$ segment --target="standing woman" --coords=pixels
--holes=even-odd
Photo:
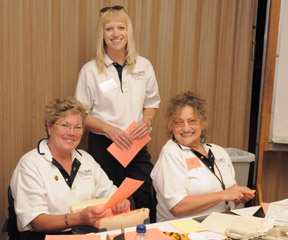
[[[131,20],[122,6],[114,6],[101,9],[97,29],[97,35],[96,58],[84,65],[80,72],[75,94],[76,98],[88,107],[90,113],[85,127],[90,131],[88,141],[88,151],[101,166],[113,182],[118,186],[121,184],[125,177],[129,177],[146,181],[134,194],[133,197],[136,208],[146,207],[150,209],[150,221],[155,222],[155,210],[156,200],[150,176],[153,166],[146,146],[140,151],[125,169],[106,149],[113,142],[123,149],[131,147],[134,139],[140,138],[149,132],[160,101],[157,82],[153,68],[150,62],[146,59],[138,55],[136,51]],[[138,122],[128,135],[123,131],[134,121]]]

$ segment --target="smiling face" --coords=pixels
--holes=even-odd
[[[47,128],[50,135],[48,143],[48,144],[53,156],[53,153],[60,155],[70,154],[72,150],[76,148],[80,142],[83,134],[83,126],[82,119],[80,114],[70,114],[68,115],[58,119],[57,120],[53,125],[47,123]]]
[[[172,128],[174,136],[178,142],[182,145],[190,147],[196,149],[201,145],[200,139],[203,127],[201,123],[198,119],[194,112],[193,108],[190,106],[184,106],[180,111],[178,116],[177,114],[172,124]]]
[[[103,34],[104,40],[107,46],[107,54],[116,53],[122,52],[125,53],[128,40],[128,31],[126,23],[122,21],[118,20],[113,20],[103,25]]]

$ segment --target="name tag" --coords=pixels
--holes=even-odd
[[[106,81],[100,84],[99,85],[99,86],[101,90],[104,94],[118,87],[117,83],[115,82],[114,78],[111,79]]]
[[[202,167],[202,166],[198,158],[196,157],[193,158],[185,159],[188,169],[189,170],[200,167]]]

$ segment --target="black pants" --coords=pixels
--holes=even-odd
[[[107,150],[110,145],[113,142],[105,136],[89,133],[88,142],[88,151],[100,165],[101,167],[106,173],[116,186],[119,187],[125,178],[126,177],[145,181],[142,185],[133,195],[133,199],[135,203],[136,208],[150,208],[150,222],[153,223],[156,221],[156,196],[155,191],[152,184],[152,180],[150,176],[153,166],[150,160],[151,157],[147,150],[147,146],[143,147],[125,169]]]

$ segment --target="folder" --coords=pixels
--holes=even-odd
[[[149,223],[149,209],[143,208],[131,211],[128,208],[128,212],[120,214],[114,215],[112,212],[111,208],[117,204],[130,196],[142,185],[144,181],[140,180],[132,179],[127,177],[122,183],[117,190],[111,197],[96,199],[89,200],[80,202],[81,203],[75,203],[70,206],[71,213],[76,213],[89,206],[96,206],[105,210],[106,210],[106,214],[104,218],[102,218],[98,221],[96,221],[95,225],[98,229],[102,229],[111,230],[118,229],[122,227],[130,227],[135,226],[138,224],[143,224],[145,221]]]
[[[114,215],[113,214],[111,210],[111,208],[110,208],[106,210],[106,214],[105,217],[100,219],[101,220],[96,221],[94,226],[100,230],[101,231],[107,231],[112,230],[119,229],[122,227],[121,226],[125,228],[135,226],[139,224],[149,223],[149,209],[147,208],[143,208],[130,211],[130,209],[125,213]],[[109,198],[96,199],[85,201],[79,203],[73,204],[70,207],[71,212],[74,213],[78,212],[85,208],[89,206],[95,206],[99,207],[104,208],[105,204],[110,200],[110,196]]]
[[[111,197],[109,197],[107,198],[94,199],[90,200],[84,201],[77,203],[71,205],[70,208],[71,213],[74,213],[79,212],[83,209],[89,206],[96,206],[100,208],[104,209],[104,207],[108,201],[109,201]],[[113,216],[113,214],[111,208],[107,208],[109,209],[106,209],[106,213],[105,217]]]
[[[102,218],[98,221],[95,222],[95,227],[96,227],[101,231],[107,231],[119,229],[124,228],[137,226],[138,224],[142,224],[149,223],[149,209],[147,208],[142,208],[140,209],[132,210],[132,211],[108,217]]]

